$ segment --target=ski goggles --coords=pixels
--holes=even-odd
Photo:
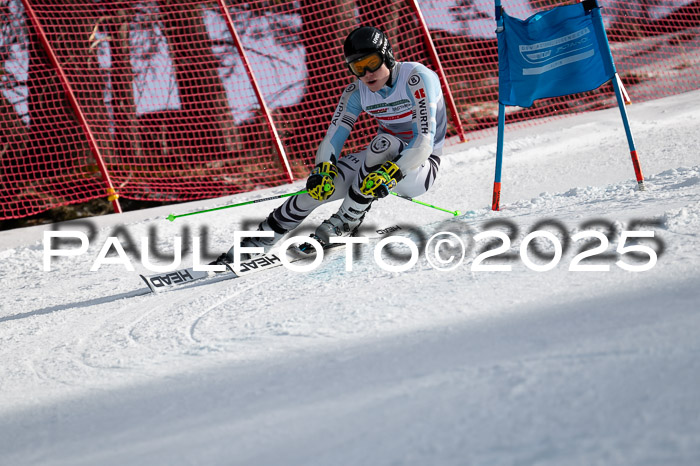
[[[371,72],[377,71],[383,63],[383,58],[379,54],[375,52],[352,61],[348,62],[348,66],[353,74],[358,77],[364,76],[368,71]]]

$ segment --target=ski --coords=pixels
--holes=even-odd
[[[187,284],[207,278],[215,276],[216,274],[212,272],[196,271],[191,267],[173,271],[168,273],[149,275],[140,274],[140,276],[152,292],[158,292],[168,287]]]
[[[168,290],[185,288],[194,284],[215,283],[220,281],[243,277],[247,275],[282,266],[283,264],[277,252],[274,250],[246,261],[242,261],[239,268],[235,269],[232,264],[226,264],[226,270],[222,272],[197,271],[192,267],[185,268],[169,272],[150,275],[140,274],[141,279],[145,282],[151,292],[156,293]],[[294,256],[287,258],[290,263],[306,260],[311,260],[315,259],[315,254],[301,252],[298,245]],[[380,237],[397,230],[402,230],[398,225],[393,227],[375,231]],[[340,248],[345,245],[338,243],[334,243],[324,247],[324,253]],[[370,236],[371,239],[377,236]]]
[[[269,252],[246,261],[242,261],[239,268],[235,269],[233,264],[226,264],[226,270],[221,272],[195,271],[192,267],[181,269],[166,273],[147,275],[140,274],[140,276],[152,292],[156,293],[175,288],[181,288],[190,284],[203,282],[212,283],[245,276],[265,270],[282,266],[282,261],[277,253]],[[288,258],[289,263],[306,260],[313,260],[315,254],[297,252],[296,256]],[[342,245],[334,245],[324,248],[324,252],[334,249]]]
[[[222,272],[198,271],[191,267],[160,274],[148,275],[141,274],[140,276],[152,292],[159,292],[174,288],[178,288],[196,282],[200,282],[204,280],[208,282],[216,282],[236,278],[269,268],[281,266],[282,262],[278,255],[274,253],[269,253],[251,259],[247,261],[242,261],[239,268],[235,270],[232,264],[226,264],[226,270]],[[290,261],[300,260],[304,258],[292,259]]]

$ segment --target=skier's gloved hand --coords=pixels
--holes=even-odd
[[[310,196],[314,199],[320,201],[326,200],[332,196],[335,190],[334,181],[338,174],[338,169],[333,162],[322,162],[315,166],[307,180],[306,187]]]
[[[370,173],[363,179],[360,190],[364,195],[376,198],[381,198],[386,197],[389,193],[404,176],[398,166],[393,161],[387,161],[378,169]]]

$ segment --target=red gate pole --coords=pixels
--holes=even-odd
[[[290,182],[294,181],[293,175],[283,146],[275,125],[258,84],[245,52],[241,41],[234,26],[233,21],[227,8],[224,0],[217,0],[235,45],[239,51],[243,64],[269,128],[273,135],[280,161],[285,168],[288,180]]]
[[[465,142],[466,140],[464,131],[449,85],[434,44],[430,35],[430,33],[417,1],[418,0],[408,0],[409,5],[420,22],[423,37],[433,64],[441,82],[444,96],[447,102],[448,107],[452,115],[452,121],[457,131],[461,142]]]
[[[28,0],[22,0],[25,10],[50,61],[54,67],[58,75],[69,102],[88,140],[92,155],[95,159],[106,186],[107,199],[111,202],[115,213],[122,213],[122,209],[118,200],[119,196],[116,192],[110,178],[99,147],[74,93],[66,74],[59,62],[40,22]]]

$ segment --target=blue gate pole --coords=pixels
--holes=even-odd
[[[500,210],[501,177],[504,139],[505,113],[505,105],[499,102],[498,127],[497,144],[496,163],[492,202],[492,210],[496,211]]]
[[[623,122],[635,173],[636,178],[639,190],[644,191],[645,189],[644,180],[638,155],[635,146],[624,102],[618,80],[617,73],[611,81],[612,81],[613,86]]]
[[[505,105],[500,102],[500,97],[499,100],[498,127],[496,161],[494,185],[492,199],[492,211],[500,211],[501,176],[502,172],[503,147],[504,139],[505,115]],[[495,0],[495,17],[497,25],[496,33],[500,40],[498,34],[502,32],[504,27],[501,12],[501,0]]]

